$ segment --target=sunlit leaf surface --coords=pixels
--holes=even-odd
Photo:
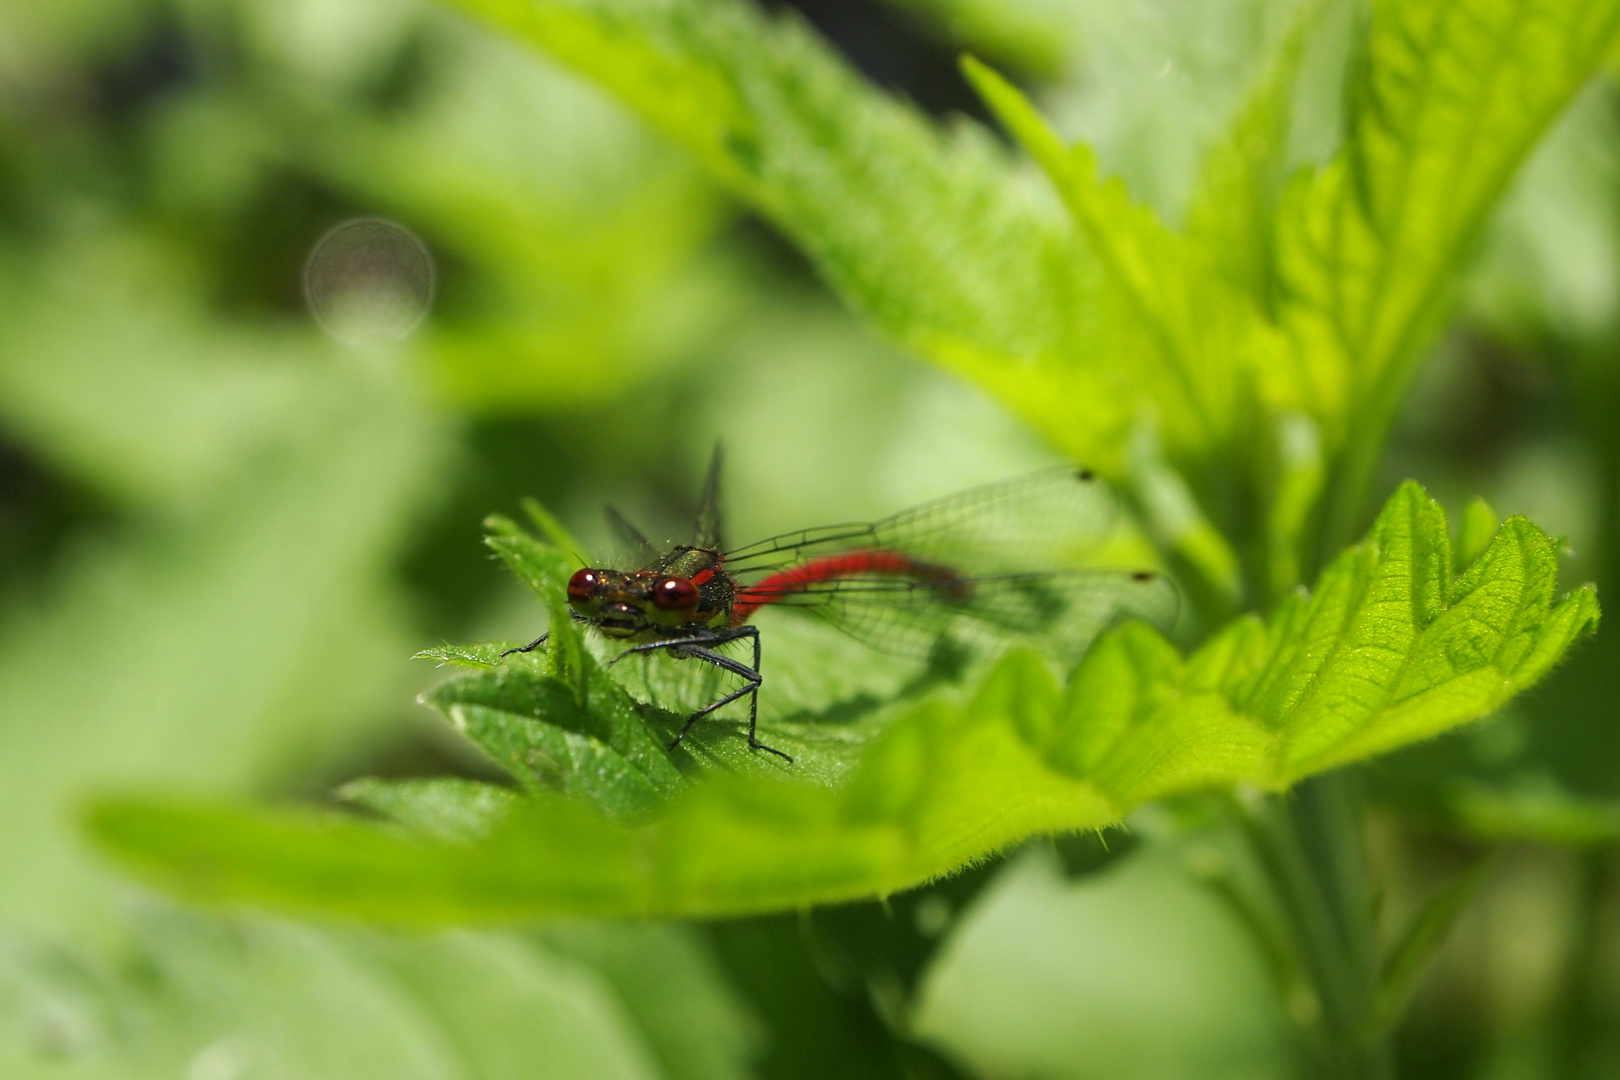
[[[1324,168],[1293,183],[1277,217],[1280,321],[1291,339],[1300,385],[1334,441],[1351,437],[1359,448],[1354,469],[1366,470],[1422,356],[1455,299],[1456,270],[1527,153],[1602,61],[1620,24],[1620,5],[1610,0],[1466,0],[1460,3],[1387,1],[1374,6],[1364,62],[1353,88],[1344,148]]]

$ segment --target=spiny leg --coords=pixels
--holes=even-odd
[[[511,648],[504,651],[499,654],[499,659],[515,653],[527,653],[532,651],[547,641],[550,635],[549,630],[525,646]]]
[[[748,636],[752,638],[753,646],[753,668],[755,677],[750,704],[749,731],[748,736],[750,747],[779,754],[792,763],[791,757],[761,743],[756,739],[758,692],[758,687],[762,682],[761,659],[761,640],[756,628],[752,626],[739,627],[732,639]]]
[[[727,641],[747,637],[753,640],[753,661],[751,685],[708,707],[702,713],[707,713],[740,696],[745,692],[750,693],[750,708],[748,741],[751,749],[762,749],[779,756],[792,763],[793,759],[790,755],[766,744],[757,739],[757,717],[758,691],[763,679],[761,669],[762,651],[760,638],[756,628],[748,625],[725,637]],[[710,650],[702,649],[693,652],[706,653]]]
[[[760,638],[756,628],[749,624],[737,628],[711,633],[711,640],[693,643],[715,647],[744,638],[752,638],[754,652],[753,663],[750,673],[743,676],[750,681],[745,687],[699,711],[697,718],[707,714],[747,693],[750,697],[749,745],[753,748],[761,748],[780,754],[791,762],[791,757],[761,743],[756,739],[758,687],[762,683]],[[686,651],[688,656],[696,652],[710,652],[708,656],[699,657],[724,668],[742,674],[740,663],[706,649]]]
[[[757,735],[757,715],[758,691],[763,679],[760,670],[761,656],[761,643],[757,629],[751,626],[744,626],[721,636],[720,644],[745,637],[753,639],[753,668],[706,648],[694,647],[685,651],[685,655],[694,656],[743,676],[749,682],[745,686],[700,711],[690,718],[682,733],[682,737],[697,719],[746,694],[750,695],[750,708],[748,742],[751,749],[763,749],[792,763],[792,756],[758,740]]]
[[[499,654],[499,659],[514,653],[529,653],[547,641],[551,634],[549,630],[526,645],[506,650]],[[587,623],[592,621],[577,612],[569,612],[573,621],[579,623]]]
[[[687,644],[678,655],[702,660],[740,676],[746,681],[744,686],[692,714],[671,748],[680,740],[697,720],[746,694],[755,694],[762,680],[757,670],[750,667],[735,659],[697,645]]]
[[[669,744],[669,749],[675,749],[698,721],[719,708],[747,694],[757,693],[758,679],[750,678],[748,682],[742,687],[689,716],[676,738]],[[712,663],[716,663],[715,654],[711,654],[706,650],[699,650],[687,654],[683,654]],[[773,754],[781,752],[772,750]]]
[[[720,631],[707,630],[680,638],[667,639],[633,646],[622,651],[608,663],[615,663],[629,655],[668,650],[679,656],[697,658],[738,675],[746,680],[744,686],[692,714],[669,746],[672,750],[679,745],[699,719],[745,695],[750,695],[750,710],[748,740],[751,749],[761,749],[781,757],[792,764],[792,756],[757,740],[757,713],[758,689],[763,680],[759,670],[762,654],[758,630],[752,626],[743,626],[734,630]],[[753,668],[704,646],[719,646],[743,638],[751,638],[754,646]]]
[[[685,649],[703,644],[720,643],[728,639],[717,632],[705,629],[680,638],[663,639],[626,648],[608,661],[607,666],[611,666],[632,655],[647,654],[662,650],[670,650],[678,656],[690,655]],[[742,690],[689,717],[682,729],[667,748],[674,749],[681,742],[697,720],[713,709],[747,692],[749,688],[745,686]],[[709,660],[725,669],[725,662]]]
[[[707,630],[682,637],[665,639],[628,647],[608,661],[608,667],[629,656],[693,645],[720,644],[731,639],[715,632]]]

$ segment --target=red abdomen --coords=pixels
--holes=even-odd
[[[809,591],[811,586],[853,577],[874,575],[904,577],[917,580],[947,583],[958,582],[965,593],[970,584],[954,571],[946,567],[914,560],[898,552],[878,551],[853,551],[813,559],[801,565],[781,571],[738,589],[731,612],[731,626],[740,626],[760,607]]]

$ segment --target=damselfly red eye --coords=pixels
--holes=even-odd
[[[691,580],[685,577],[669,577],[658,583],[652,593],[654,603],[659,607],[665,609],[680,609],[694,606],[698,599],[698,590]]]
[[[600,583],[599,577],[595,570],[588,568],[582,568],[572,575],[567,586],[567,596],[571,602],[582,603],[588,602],[594,599]]]

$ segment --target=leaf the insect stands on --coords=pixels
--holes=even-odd
[[[133,797],[99,801],[89,824],[101,844],[141,875],[192,896],[403,922],[493,921],[554,915],[724,915],[887,894],[939,877],[1035,834],[1104,828],[1147,800],[1244,782],[1270,790],[1480,718],[1540,678],[1598,619],[1590,587],[1556,598],[1556,542],[1522,518],[1509,518],[1479,559],[1453,580],[1446,517],[1416,484],[1406,484],[1391,499],[1365,539],[1336,558],[1309,595],[1302,591],[1268,621],[1240,619],[1185,659],[1160,633],[1138,622],[1105,633],[1064,687],[1030,651],[1010,652],[967,695],[941,691],[907,708],[864,751],[846,780],[828,785],[765,773],[718,770],[688,783],[635,734],[634,714],[574,713],[535,695],[551,676],[513,676],[520,668],[471,674],[444,698],[452,716],[489,718],[488,740],[532,793],[473,844],[406,838],[366,823],[235,805]],[[542,778],[557,744],[547,730],[589,737],[627,763],[606,787],[593,787],[580,770],[559,797]],[[610,685],[593,675],[587,682],[591,704],[612,700]],[[552,723],[550,710],[597,727],[576,732]]]

